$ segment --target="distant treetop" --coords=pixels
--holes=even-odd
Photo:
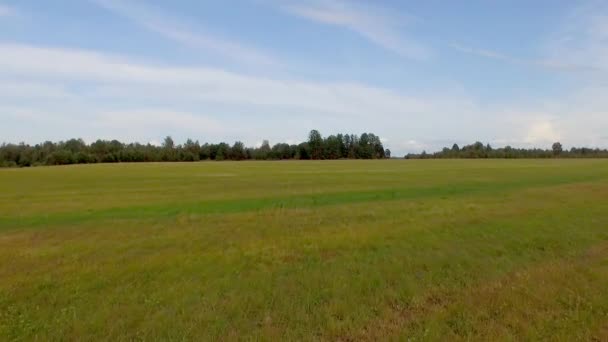
[[[485,145],[480,142],[476,142],[461,148],[455,143],[450,150],[447,146],[438,152],[431,154],[424,152],[420,154],[406,154],[405,159],[431,159],[454,158],[465,158],[469,159],[484,158],[504,158],[508,159],[513,158],[608,158],[608,150],[604,149],[578,148],[574,147],[568,151],[563,151],[562,143],[558,142],[553,144],[550,150],[540,149],[536,148],[532,149],[514,148],[508,146],[501,148],[492,148],[489,144]]]
[[[222,142],[217,144],[209,143],[202,144],[189,138],[183,145],[176,145],[173,139],[168,135],[160,146],[136,143],[123,143],[116,140],[99,140],[87,145],[82,139],[73,139],[57,142],[46,142],[32,146],[27,144],[0,144],[0,167],[6,167],[95,163],[138,162],[163,162],[213,160],[245,160],[324,159],[381,159],[390,157],[390,150],[385,150],[378,136],[371,133],[364,133],[360,136],[352,134],[337,134],[323,138],[319,131],[311,130],[308,141],[297,144],[278,143],[272,146],[265,140],[259,148],[247,147],[239,140],[232,145]]]

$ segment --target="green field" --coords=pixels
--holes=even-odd
[[[154,164],[113,164],[0,170],[0,340],[213,340],[361,340],[395,339],[434,340],[440,339],[519,340],[526,339],[577,340],[608,340],[608,160],[382,160],[378,161],[262,162],[217,162]]]

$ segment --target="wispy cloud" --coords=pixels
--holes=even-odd
[[[146,109],[126,110],[102,111],[94,117],[94,124],[100,128],[110,131],[119,131],[126,127],[131,127],[131,133],[140,137],[144,137],[151,132],[155,132],[157,136],[161,136],[170,132],[184,132],[198,136],[221,135],[228,135],[233,129],[229,125],[205,115],[173,110],[164,110],[156,108],[144,108]],[[143,142],[147,139],[141,139]]]
[[[583,64],[577,64],[562,60],[553,58],[541,59],[530,59],[520,58],[491,50],[471,47],[460,44],[454,43],[449,46],[461,52],[482,57],[517,65],[526,66],[538,67],[570,72],[583,72],[608,71],[597,65]]]
[[[608,71],[608,5],[604,2],[594,2],[581,7],[573,11],[569,17],[565,20],[561,28],[554,33],[544,48],[544,52],[549,60],[570,64],[581,65],[591,68],[600,69],[606,72]]]
[[[403,24],[410,24],[413,18],[406,16],[397,16],[384,9],[368,5],[364,6],[353,2],[344,2],[337,0],[318,0],[316,1],[301,1],[285,3],[281,3],[280,7],[286,12],[296,16],[320,23],[341,27],[353,31],[376,45],[405,57],[418,60],[424,60],[430,57],[431,53],[429,48],[412,38],[406,38],[400,31]]]
[[[53,79],[80,81],[94,81],[104,84],[99,88],[112,96],[119,96],[126,88],[130,88],[126,96],[132,96],[134,92],[142,96],[154,96],[172,94],[178,97],[189,97],[211,101],[276,106],[292,106],[336,113],[354,113],[383,112],[402,113],[407,110],[424,110],[425,104],[383,88],[376,88],[354,83],[319,83],[285,79],[280,80],[249,76],[214,68],[161,66],[137,62],[118,56],[82,50],[37,47],[26,45],[0,43],[0,68],[4,69],[6,74],[21,78],[42,77]]]
[[[561,27],[556,28],[553,33],[546,40],[544,44],[539,44],[538,58],[521,58],[511,55],[483,48],[472,47],[460,44],[451,44],[451,47],[461,52],[501,61],[512,64],[537,67],[568,72],[582,72],[590,74],[595,78],[599,72],[602,77],[608,76],[608,6],[598,2],[593,2],[575,9],[565,18]]]
[[[150,141],[171,133],[178,139],[189,136],[215,141],[241,139],[251,145],[262,137],[276,141],[304,139],[308,129],[319,128],[326,132],[346,131],[351,132],[373,131],[381,135],[395,154],[435,150],[444,146],[446,141],[467,143],[474,139],[488,142],[505,141],[512,145],[548,147],[553,140],[560,140],[566,145],[592,145],[605,146],[605,131],[608,126],[606,89],[597,87],[564,96],[549,106],[542,103],[514,104],[510,109],[484,105],[463,93],[452,96],[438,91],[432,94],[414,96],[399,91],[357,83],[327,82],[257,77],[208,67],[180,67],[143,62],[137,58],[79,49],[71,49],[0,43],[0,97],[3,103],[0,112],[4,125],[0,125],[0,136],[13,141],[28,139],[63,139],[73,136],[87,138],[108,137],[126,140]],[[31,126],[38,127],[39,136],[33,135]]]
[[[45,100],[50,99],[65,100],[74,99],[75,97],[66,89],[64,85],[59,82],[49,82],[27,81],[9,78],[7,79],[0,78],[0,101],[6,103],[10,101],[25,99],[24,100],[31,99],[35,93],[38,100]]]
[[[302,80],[258,77],[207,67],[179,67],[143,62],[135,58],[79,49],[52,48],[18,44],[0,44],[0,89],[9,89],[13,95],[22,94],[19,99],[11,94],[4,105],[13,105],[13,124],[5,127],[27,127],[28,118],[19,121],[19,113],[40,113],[46,117],[68,112],[73,114],[72,131],[63,134],[86,134],[80,132],[95,132],[104,136],[121,134],[124,139],[133,140],[132,130],[116,121],[123,115],[125,119],[146,122],[151,111],[154,125],[148,127],[152,135],[161,132],[163,127],[182,132],[189,132],[185,128],[193,126],[214,127],[215,139],[224,139],[228,136],[252,142],[260,138],[260,132],[270,139],[295,139],[306,134],[307,130],[317,127],[327,131],[380,132],[383,125],[397,127],[408,122],[409,127],[424,125],[424,121],[415,123],[413,119],[421,115],[431,120],[436,114],[443,113],[456,102],[412,97],[389,89],[348,82],[314,82]],[[29,136],[26,130],[4,130],[0,127],[0,135],[18,140],[20,135]],[[28,83],[16,88],[10,84],[15,78]],[[396,142],[403,133],[397,130],[397,135],[385,136]],[[231,121],[235,115],[239,117],[237,124]],[[196,119],[201,116],[212,120]],[[139,133],[145,139],[145,131]],[[209,132],[201,132],[209,138]],[[239,127],[231,131],[229,127]],[[41,131],[54,131],[50,128]],[[173,119],[175,123],[167,125]]]
[[[3,17],[12,16],[15,14],[15,10],[12,8],[5,5],[0,4],[0,17]]]
[[[224,37],[220,37],[206,32],[199,27],[188,27],[183,24],[183,20],[179,20],[170,16],[158,8],[150,6],[145,6],[140,3],[112,0],[89,0],[94,3],[112,12],[127,18],[137,25],[145,29],[158,34],[168,39],[188,47],[212,52],[235,61],[248,64],[277,65],[278,61],[268,53],[247,45]]]

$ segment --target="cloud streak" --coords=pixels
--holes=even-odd
[[[40,139],[64,139],[72,136],[114,138],[125,140],[149,141],[170,133],[179,139],[189,135],[214,141],[239,139],[250,145],[263,137],[276,141],[304,139],[308,129],[319,128],[325,133],[373,131],[388,140],[387,144],[396,154],[435,150],[447,141],[469,143],[474,140],[506,142],[514,146],[530,146],[548,147],[552,140],[561,139],[563,144],[590,145],[605,145],[604,133],[608,123],[605,113],[608,103],[603,99],[606,89],[596,87],[565,96],[551,105],[534,103],[506,109],[494,106],[481,106],[478,101],[460,92],[453,96],[438,91],[432,94],[412,96],[399,91],[350,82],[315,82],[293,79],[276,79],[251,76],[209,67],[178,67],[143,61],[136,58],[84,50],[0,43],[0,97],[4,106],[0,110],[4,125],[0,126],[0,135],[11,141],[21,141],[25,136],[35,140],[31,127],[39,127]]]
[[[399,29],[403,22],[411,21],[411,18],[403,17],[399,18],[391,14],[386,10],[371,6],[363,7],[352,2],[344,2],[336,0],[319,0],[317,1],[299,1],[280,5],[281,9],[290,14],[316,22],[343,28],[354,32],[378,46],[404,57],[417,60],[427,60],[431,55],[430,49],[413,39],[403,37]]]
[[[543,51],[547,56],[548,59],[562,63],[580,65],[608,72],[608,6],[600,2],[586,5],[577,9],[569,16],[561,29],[553,35]]]
[[[566,61],[557,59],[540,59],[536,60],[519,58],[491,50],[476,48],[467,46],[460,44],[454,43],[449,46],[459,51],[465,53],[516,65],[538,67],[560,71],[573,72],[588,72],[599,71],[604,72],[608,71],[600,66],[581,63],[581,64],[570,63]]]
[[[59,133],[86,137],[93,132],[101,136],[132,140],[136,136],[145,141],[145,129],[137,130],[125,127],[136,126],[146,128],[155,139],[162,129],[205,134],[208,139],[225,139],[229,137],[251,143],[262,137],[278,140],[297,140],[313,128],[320,128],[327,132],[347,131],[352,132],[374,131],[379,133],[385,126],[398,127],[409,121],[408,127],[424,126],[425,122],[417,122],[415,118],[424,117],[430,120],[457,103],[462,110],[471,104],[461,98],[448,101],[444,99],[411,97],[397,91],[350,82],[315,82],[293,79],[275,79],[245,75],[215,68],[199,67],[178,67],[139,61],[133,58],[85,50],[0,43],[0,90],[5,106],[13,106],[0,114],[8,115],[13,123],[8,131],[0,129],[0,134],[6,138],[32,137],[27,121],[44,122],[30,117],[37,113],[45,118],[67,113],[72,122],[63,128],[50,125],[41,130],[56,139]],[[208,131],[190,130],[187,127],[213,127],[213,136]],[[401,133],[396,128],[397,135],[385,136],[398,143]]]
[[[608,6],[597,3],[591,3],[575,9],[547,40],[538,51],[539,58],[529,59],[521,58],[491,50],[467,46],[460,44],[450,44],[451,47],[461,52],[517,65],[537,67],[558,71],[587,73],[595,78],[608,76]]]
[[[99,92],[116,97],[124,94],[155,97],[170,94],[178,98],[188,98],[216,102],[250,104],[265,106],[295,107],[340,114],[361,114],[369,112],[402,113],[426,110],[427,104],[412,98],[405,97],[387,89],[371,87],[354,83],[319,83],[294,80],[280,80],[247,76],[214,68],[194,67],[186,68],[139,63],[122,57],[81,50],[33,47],[28,45],[8,44],[0,44],[0,67],[10,76],[24,79],[44,77],[48,79],[55,79],[77,81],[90,81],[102,83]]]
[[[178,20],[162,12],[160,9],[131,2],[127,2],[112,0],[89,0],[93,3],[105,9],[128,19],[135,24],[147,30],[155,33],[165,38],[187,47],[213,52],[223,57],[242,63],[253,65],[276,65],[280,62],[268,53],[261,51],[260,50],[226,38],[214,36],[206,32],[191,28],[185,27],[182,20]]]

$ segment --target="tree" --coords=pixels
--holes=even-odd
[[[68,150],[73,154],[75,154],[82,151],[86,148],[86,146],[85,142],[81,139],[70,139],[64,143],[64,148]]]
[[[349,139],[345,138],[345,146],[346,144],[348,150],[347,157],[348,158],[353,159],[358,158],[358,155],[357,155],[359,147],[360,139],[357,135],[352,134],[347,138]],[[348,140],[348,143],[346,143],[346,140]]]
[[[271,147],[267,140],[259,148],[245,148],[244,144],[237,141],[232,147],[225,143],[213,144],[206,143],[201,146],[198,142],[189,139],[182,145],[176,145],[171,138],[167,137],[161,146],[135,143],[125,144],[117,140],[99,140],[87,145],[82,139],[72,139],[55,143],[48,141],[32,146],[24,143],[16,144],[4,143],[0,144],[0,167],[19,167],[81,163],[151,162],[156,161],[195,161],[199,159],[221,160],[226,159],[240,160],[247,159],[312,159],[312,149],[308,141],[295,146],[280,142]],[[525,149],[508,146],[501,148],[494,148],[487,144],[477,142],[460,148],[455,144],[450,148],[446,147],[436,153],[406,154],[405,159],[425,158],[549,158],[553,156],[563,158],[608,158],[608,150],[604,149],[583,147],[574,147],[566,151],[558,141],[549,149]],[[365,133],[360,136],[352,134],[331,135],[323,140],[319,131],[312,131],[309,138],[316,146],[316,159],[351,158],[391,158],[391,151],[383,147],[379,137],[371,133]]]
[[[371,159],[373,156],[373,147],[371,143],[369,134],[368,133],[364,133],[360,136],[356,157],[362,159]]]
[[[310,151],[312,160],[313,159],[322,159],[323,157],[323,146],[324,144],[323,139],[320,133],[316,130],[312,130],[311,132],[310,130],[308,144]]]
[[[271,148],[268,140],[263,140],[262,144],[261,145],[258,149],[254,150],[254,158],[258,160],[265,160],[269,158],[272,150]]]
[[[216,157],[218,153],[218,149],[219,145],[215,144],[209,144],[209,159],[212,160],[216,160]]]
[[[199,159],[202,160],[206,160],[210,159],[211,153],[211,149],[210,144],[206,143],[200,147],[199,155]]]
[[[217,147],[215,156],[215,160],[220,161],[224,160],[228,157],[229,157],[230,150],[230,146],[226,143],[221,142],[223,143],[218,144]]]
[[[348,134],[347,134],[343,136],[343,142],[344,150],[342,156],[342,158],[350,158],[354,157],[354,151],[351,156],[351,149],[352,145],[351,136]]]
[[[244,160],[246,156],[245,149],[245,147],[243,143],[239,141],[235,142],[231,149],[230,158],[230,159],[235,160]]]
[[[338,139],[339,147],[339,158],[347,158],[348,151],[345,142],[345,136],[342,134],[337,134],[336,137]]]
[[[175,146],[173,139],[172,140],[171,136],[167,136],[166,138],[165,136],[164,143],[163,141],[162,147],[166,149],[173,149]]]
[[[380,137],[372,133],[368,133],[369,138],[372,152],[372,158],[382,159],[385,158],[385,150],[381,141]]]
[[[278,143],[272,147],[271,156],[272,159],[292,159],[295,157],[296,153],[296,146],[292,146],[286,143]]]
[[[173,139],[169,136],[167,136],[164,140],[163,144],[162,145],[164,152],[162,158],[163,161],[176,161],[177,157],[175,151],[175,145]]]
[[[310,155],[310,149],[307,142],[306,142],[299,144],[297,147],[296,159],[304,160],[308,160],[311,158]]]
[[[341,143],[340,139],[336,136],[332,135],[325,139],[324,148],[324,159],[339,159],[341,156]]]
[[[562,154],[563,150],[562,144],[559,142],[555,142],[552,146],[553,155],[556,156],[558,156]]]
[[[391,151],[390,149],[386,149],[385,152],[385,158],[390,159],[391,157]]]
[[[74,157],[71,151],[67,150],[60,150],[53,152],[49,157],[49,165],[58,165],[73,164],[74,162]]]
[[[191,139],[187,139],[186,143],[183,146],[184,150],[185,150],[192,153],[198,154],[200,151],[200,145],[198,141],[194,141]]]

